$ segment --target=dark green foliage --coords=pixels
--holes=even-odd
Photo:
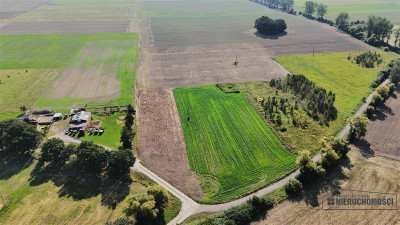
[[[113,151],[110,152],[107,161],[107,165],[106,169],[108,176],[115,178],[119,178],[126,174],[130,169],[131,166],[133,166],[135,159],[130,149],[124,149],[123,150],[119,150]]]
[[[65,163],[69,160],[71,155],[75,154],[77,150],[77,145],[73,144],[70,144],[66,146],[65,147],[61,152],[58,158],[59,163]]]
[[[317,5],[318,4],[312,1],[306,1],[305,4],[305,9],[304,14],[310,16],[312,16],[314,13]]]
[[[384,39],[387,38],[387,42],[392,32],[393,27],[394,27],[388,19],[382,17],[370,16],[369,16],[366,25],[367,23],[367,37],[369,38],[373,36],[381,42],[384,42]]]
[[[336,25],[337,25],[339,29],[346,31],[349,25],[349,17],[348,13],[344,12],[343,12],[339,14],[336,19]]]
[[[357,64],[361,65],[362,67],[369,68],[375,68],[373,67],[378,66],[382,63],[382,59],[379,53],[378,55],[375,50],[374,52],[369,51],[367,52],[361,53],[361,54],[355,57],[354,58]]]
[[[78,146],[76,156],[77,154],[78,162],[78,166],[84,171],[89,172],[95,174],[99,174],[102,172],[106,165],[107,161],[107,155],[106,150],[102,147],[93,143],[93,142],[84,141]]]
[[[41,134],[36,130],[35,126],[30,125],[19,121],[14,119],[2,121],[0,123],[0,149],[8,151],[19,154],[24,154],[31,153],[31,151],[37,148],[41,140]]]
[[[299,95],[301,99],[308,99],[308,109],[310,113],[316,115],[316,112],[322,113],[326,120],[335,120],[337,117],[337,110],[334,105],[335,99],[335,94],[331,92],[328,92],[323,88],[317,86],[303,75],[288,75],[286,78],[287,85],[291,88],[295,95]]]
[[[284,20],[280,19],[274,20],[266,16],[263,16],[255,20],[255,24],[254,28],[256,28],[261,34],[268,35],[280,34],[281,33],[285,30],[286,30],[287,26]]]
[[[130,128],[131,126],[132,128],[133,124],[134,119],[132,114],[128,113],[125,118],[125,126]]]
[[[263,213],[267,210],[273,207],[274,202],[270,197],[262,198],[255,196],[254,195],[251,199],[247,200],[244,204],[237,206],[231,208],[225,211],[221,214],[214,215],[202,220],[197,224],[202,225],[247,225],[258,216]]]
[[[313,162],[310,156],[310,152],[306,150],[300,152],[297,158],[296,162],[300,167],[300,173],[295,177],[303,184],[309,183],[311,182],[321,178],[325,176],[326,172],[325,169]]]
[[[327,12],[327,5],[323,4],[314,3],[318,6],[316,7],[317,15],[319,18],[323,18],[324,16]]]
[[[285,188],[285,192],[290,196],[294,196],[302,192],[303,187],[300,181],[296,179],[290,179],[286,184],[284,188]]]
[[[133,108],[131,104],[130,103],[127,107],[127,114],[135,115],[136,113],[135,109]]]
[[[46,162],[59,162],[59,157],[64,150],[65,148],[64,141],[58,138],[53,138],[44,143],[42,148],[41,153],[40,159]]]
[[[395,85],[399,85],[398,84],[400,81],[400,59],[397,59],[396,63],[398,64],[392,66],[390,73],[391,74],[390,78],[391,82]]]
[[[133,131],[126,126],[125,125],[122,129],[121,133],[121,137],[120,139],[122,143],[122,148],[125,149],[132,149],[132,139],[134,135]]]
[[[384,101],[384,97],[383,99],[382,96],[378,94],[375,94],[373,97],[371,102],[370,105],[375,107],[375,108],[380,106]]]

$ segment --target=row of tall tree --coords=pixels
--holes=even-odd
[[[294,4],[294,0],[253,0],[254,2],[267,6],[271,8],[279,8],[285,11],[289,12],[293,11]]]
[[[304,15],[309,16],[311,16],[312,17],[315,12],[318,18],[322,18],[326,15],[327,11],[327,5],[324,4],[311,1],[306,1],[305,4],[304,11]]]
[[[123,128],[122,128],[120,140],[122,144],[122,149],[132,149],[132,141],[135,136],[135,133],[132,128],[134,123],[134,116],[136,113],[135,109],[129,103],[127,110],[127,114],[125,118],[125,124]]]

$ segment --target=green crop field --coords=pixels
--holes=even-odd
[[[291,72],[297,74],[303,74],[317,85],[322,87],[335,93],[336,97],[335,105],[340,113],[343,113],[347,116],[351,116],[360,106],[362,98],[368,96],[371,91],[370,85],[376,77],[377,73],[393,59],[397,57],[394,53],[378,52],[382,56],[383,62],[379,67],[371,68],[364,68],[354,63],[347,59],[349,55],[354,56],[359,53],[352,52],[332,53],[309,55],[301,55],[277,57],[276,58],[278,62]]]
[[[309,150],[314,155],[320,151],[320,144],[319,140],[324,137],[334,136],[343,129],[346,123],[346,115],[339,112],[338,117],[335,121],[331,121],[328,126],[322,125],[316,120],[307,115],[307,113],[302,109],[307,107],[307,102],[298,98],[291,91],[283,92],[275,87],[270,87],[269,82],[252,82],[248,83],[221,84],[221,86],[224,90],[235,91],[239,91],[245,95],[253,107],[266,122],[287,148],[296,153],[304,150]],[[282,119],[282,125],[279,125],[268,116],[266,118],[263,106],[258,99],[268,99],[268,97],[275,97],[279,101],[282,99],[288,100],[287,103],[292,106],[297,102],[299,106],[295,113],[298,117],[300,121],[306,121],[307,127],[295,126],[292,122],[293,117],[289,113],[285,114],[280,111],[278,112]],[[281,129],[285,128],[288,130],[282,131]]]
[[[137,33],[123,33],[117,34],[32,35],[6,35],[0,36],[0,76],[2,81],[0,93],[0,102],[1,108],[0,113],[10,112],[14,113],[19,111],[19,107],[24,105],[29,108],[34,105],[34,109],[46,109],[63,111],[73,107],[93,106],[120,105],[130,104],[133,99],[134,83],[138,62]]]
[[[199,175],[202,189],[206,196],[202,201],[206,202],[215,202],[226,201],[262,187],[284,176],[296,168],[295,161],[296,155],[287,150],[242,94],[225,94],[214,86],[206,86],[190,88],[180,88],[173,90],[182,124],[191,168]]]
[[[365,21],[369,15],[374,15],[386,17],[394,23],[400,23],[400,17],[398,13],[400,9],[400,3],[395,0],[354,0],[350,1],[336,0],[315,0],[314,2],[326,4],[328,7],[328,9],[326,17],[330,19],[335,19],[337,15],[343,12],[348,12],[351,19],[354,20],[360,19]],[[304,9],[305,1],[307,0],[295,0],[295,9],[299,11]]]
[[[104,130],[105,132],[101,135],[90,135],[86,133],[87,134],[83,137],[79,139],[84,140],[92,141],[98,144],[110,147],[117,149],[120,145],[120,136],[121,130],[124,125],[123,120],[120,118],[123,118],[125,114],[123,113],[115,113],[115,114],[108,116],[101,116],[93,115],[93,121],[98,120],[102,122],[101,126]]]

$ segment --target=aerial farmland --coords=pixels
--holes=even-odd
[[[0,224],[107,224],[164,225],[187,224],[195,225],[246,224],[333,224],[396,224],[400,219],[398,166],[400,158],[399,113],[400,63],[400,3],[390,0],[347,1],[331,0],[185,0],[169,1],[147,0],[0,0]],[[341,201],[350,201],[347,192],[375,201],[373,205],[340,205]]]

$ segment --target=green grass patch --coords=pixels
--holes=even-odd
[[[43,92],[56,77],[59,71],[58,69],[34,69],[24,70],[18,69],[20,70],[0,70],[0,78],[1,82],[0,87],[0,113],[12,113],[14,114],[19,112],[21,106],[25,106],[28,108],[30,108],[34,102],[38,99]]]
[[[338,117],[335,121],[331,121],[328,126],[320,125],[319,121],[314,120],[302,109],[307,107],[307,102],[299,99],[291,92],[283,92],[279,89],[277,93],[276,87],[270,87],[269,82],[253,82],[249,83],[223,84],[220,86],[227,91],[239,91],[245,95],[253,107],[283,143],[286,146],[293,152],[297,153],[303,150],[308,150],[315,154],[319,153],[320,145],[319,140],[324,137],[333,136],[342,130],[346,123],[346,117],[343,113],[339,113]],[[282,119],[282,125],[279,125],[271,119],[269,115],[265,116],[264,110],[261,104],[258,100],[264,98],[266,102],[267,97],[275,97],[278,102],[282,99],[288,99],[287,105],[294,106],[296,101],[298,102],[298,110],[295,110],[295,114],[299,121],[304,121],[308,124],[304,128],[300,126],[294,126],[292,122],[293,118],[288,112],[286,115],[279,111]],[[286,131],[281,131],[281,128],[286,128]],[[276,112],[275,115],[279,115]]]
[[[93,115],[93,119],[92,121],[100,120],[102,122],[101,126],[104,130],[104,131],[103,135],[90,135],[86,132],[85,136],[80,138],[82,140],[93,141],[94,143],[110,147],[117,149],[120,145],[120,135],[122,128],[124,125],[123,117],[125,116],[125,113],[116,113],[109,116],[103,116]]]
[[[296,168],[295,161],[296,156],[286,149],[272,131],[252,107],[243,94],[225,94],[214,86],[206,86],[191,88],[181,88],[173,90],[182,124],[191,168],[200,176],[200,181],[203,191],[206,195],[202,202],[219,202],[233,199],[262,187],[284,176]]]
[[[178,198],[171,194],[169,196],[169,200],[168,205],[164,212],[164,218],[166,225],[178,215],[182,205],[182,203]]]
[[[2,59],[0,62],[0,69],[16,69],[39,68],[61,68],[67,66],[71,60],[79,51],[84,44],[90,41],[101,40],[123,40],[130,39],[135,42],[138,38],[138,33],[121,33],[119,34],[63,34],[41,35],[4,35],[0,36],[0,58]]]
[[[335,93],[336,97],[335,105],[338,109],[339,112],[343,113],[347,116],[351,116],[359,107],[361,103],[361,99],[368,96],[371,91],[370,85],[376,77],[377,72],[388,63],[389,63],[391,59],[398,57],[395,54],[379,51],[384,62],[378,67],[372,68],[364,68],[354,63],[346,58],[350,55],[355,55],[360,53],[349,52],[317,54],[313,55],[301,55],[276,57],[277,61],[294,74],[303,74],[317,85]]]

